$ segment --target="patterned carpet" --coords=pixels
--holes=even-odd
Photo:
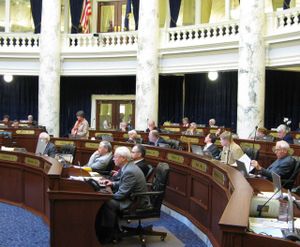
[[[44,223],[42,219],[21,208],[9,205],[4,203],[0,203],[0,247],[50,247],[49,241],[50,237],[49,231],[49,227]],[[190,247],[204,247],[206,246],[201,239],[182,223],[170,216],[162,212],[161,218],[158,220],[147,221],[146,224],[152,223],[155,229],[167,231],[168,235],[165,241],[161,242],[158,237],[147,237],[147,246],[151,247],[166,246],[179,247],[183,246]],[[139,246],[138,239],[132,239],[124,240],[113,246]]]

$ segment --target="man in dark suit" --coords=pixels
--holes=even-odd
[[[256,169],[260,174],[264,176],[270,180],[272,180],[272,172],[276,173],[277,174],[283,179],[289,179],[293,172],[295,167],[296,162],[294,158],[290,156],[288,152],[289,148],[289,144],[285,141],[281,140],[283,141],[280,141],[276,142],[276,147],[275,145],[274,151],[277,157],[277,161],[276,159],[268,168],[264,168],[260,166],[258,162],[254,160],[252,162],[251,160],[251,165],[256,168]]]
[[[43,132],[41,133],[40,133],[39,137],[39,141],[44,142],[46,146],[43,152],[43,156],[44,155],[54,158],[57,152],[56,148],[54,144],[50,142],[50,137],[48,133],[44,132]]]
[[[220,151],[216,145],[214,144],[216,140],[216,138],[215,134],[211,133],[206,136],[204,141],[206,144],[203,149],[203,152],[207,152],[211,154],[214,157],[212,158],[218,159],[220,154]]]
[[[162,137],[161,138],[159,133],[158,130],[151,130],[149,133],[148,137],[149,143],[149,145],[159,146],[160,143],[167,144],[167,143]]]
[[[144,147],[140,144],[138,144],[134,146],[131,151],[131,156],[133,161],[142,171],[145,177],[146,177],[149,171],[149,169],[148,165],[145,161],[144,159],[146,151]]]
[[[102,180],[107,186],[111,186],[114,193],[112,199],[104,204],[101,208],[97,216],[96,223],[96,229],[98,238],[101,244],[110,242],[117,237],[117,234],[119,230],[118,221],[118,214],[122,211],[129,208],[133,202],[130,198],[131,193],[142,193],[147,191],[146,181],[143,173],[141,169],[132,162],[128,162],[131,160],[131,155],[130,150],[126,147],[118,147],[115,151],[114,156],[114,160],[115,164],[119,167],[121,171],[120,180],[113,182],[109,180]],[[149,197],[143,197],[139,202],[139,207],[143,208],[148,206]]]
[[[290,144],[293,144],[293,137],[288,133],[287,126],[283,124],[282,124],[278,126],[277,129],[278,134],[278,138],[285,141]]]

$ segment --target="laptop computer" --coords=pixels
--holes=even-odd
[[[249,173],[246,168],[245,163],[239,160],[236,160],[237,167],[235,168],[242,173],[244,177],[248,178],[249,177]]]
[[[276,193],[274,197],[276,199],[282,198],[283,194],[282,196],[282,192],[281,177],[279,175],[274,172],[272,172],[272,179],[274,191],[274,193]]]
[[[289,239],[293,241],[300,241],[300,229],[295,228],[294,219],[293,201],[294,201],[292,196],[290,190],[288,190],[288,208],[287,212],[288,220],[288,229],[281,229],[283,236],[287,239]]]
[[[191,145],[192,153],[202,156],[204,155],[204,153],[202,147],[197,145]]]
[[[44,139],[38,139],[38,142],[36,148],[35,154],[42,155],[44,154],[45,149],[47,145],[47,144]]]

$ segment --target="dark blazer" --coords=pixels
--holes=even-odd
[[[135,193],[143,192],[147,192],[147,187],[145,177],[141,169],[132,162],[131,162],[122,167],[120,178],[120,179],[121,180],[113,182],[113,190],[116,191],[113,195],[113,199],[119,201],[120,205],[120,209],[121,211],[129,207],[133,201],[131,200],[130,199],[130,194]],[[140,202],[140,206],[149,204],[148,203],[148,197],[143,197]]]
[[[286,134],[282,140],[286,141],[287,143],[291,144],[295,143],[293,142],[293,138],[290,134]]]
[[[282,180],[283,179],[289,179],[293,172],[295,167],[296,162],[294,158],[290,156],[287,156],[281,159],[278,159],[271,164],[268,168],[262,168],[261,172],[260,173],[264,176],[271,180],[272,180],[272,172],[274,172],[280,176]]]
[[[142,160],[138,161],[140,162],[135,163],[142,171],[145,177],[146,177],[149,171],[149,169],[148,165],[145,161],[144,159]]]
[[[43,155],[48,155],[50,157],[54,158],[57,152],[56,148],[54,144],[50,142],[48,142],[45,149],[43,153]]]
[[[210,145],[207,149],[206,149],[202,151],[207,152],[212,153],[210,154],[214,157],[212,158],[218,158],[220,154],[220,150],[218,148],[215,144]]]

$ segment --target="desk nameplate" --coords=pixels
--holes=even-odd
[[[254,148],[258,150],[261,148],[261,145],[257,143],[249,142],[240,142],[240,146],[243,148],[253,148],[253,144],[254,144]]]
[[[194,160],[192,160],[191,164],[193,169],[194,167],[195,169],[200,171],[204,173],[207,173],[207,165],[204,163],[200,161]]]
[[[179,132],[182,130],[179,128],[165,127],[162,129],[169,131],[175,132]]]
[[[33,130],[16,130],[16,134],[23,135],[34,135],[35,133],[35,131]]]
[[[104,132],[106,133],[100,132],[96,132],[95,135],[95,137],[103,136],[104,135],[109,136],[113,136],[113,134],[112,133],[108,133]]]
[[[54,144],[57,146],[70,145],[75,145],[74,141],[62,140],[55,140]]]
[[[167,155],[167,159],[174,162],[179,164],[183,164],[184,160],[184,157],[182,155],[178,155],[173,153],[168,153]]]
[[[212,176],[215,181],[220,184],[224,186],[225,184],[226,178],[224,174],[225,173],[223,173],[220,171],[214,168],[213,171]]]
[[[87,142],[86,141],[85,146],[86,148],[97,149],[98,149],[99,145],[99,143]]]
[[[198,144],[199,142],[199,138],[195,138],[191,137],[181,136],[180,139],[181,142],[186,143],[191,143]]]
[[[146,156],[157,157],[159,157],[159,151],[156,150],[146,149]]]
[[[18,160],[18,156],[16,155],[1,153],[0,156],[0,160],[6,161],[10,161],[15,162]]]
[[[40,161],[37,159],[32,158],[28,157],[24,157],[26,158],[24,160],[25,164],[36,167],[40,167]]]
[[[161,135],[161,137],[165,140],[169,140],[171,138],[169,136],[165,135]]]

